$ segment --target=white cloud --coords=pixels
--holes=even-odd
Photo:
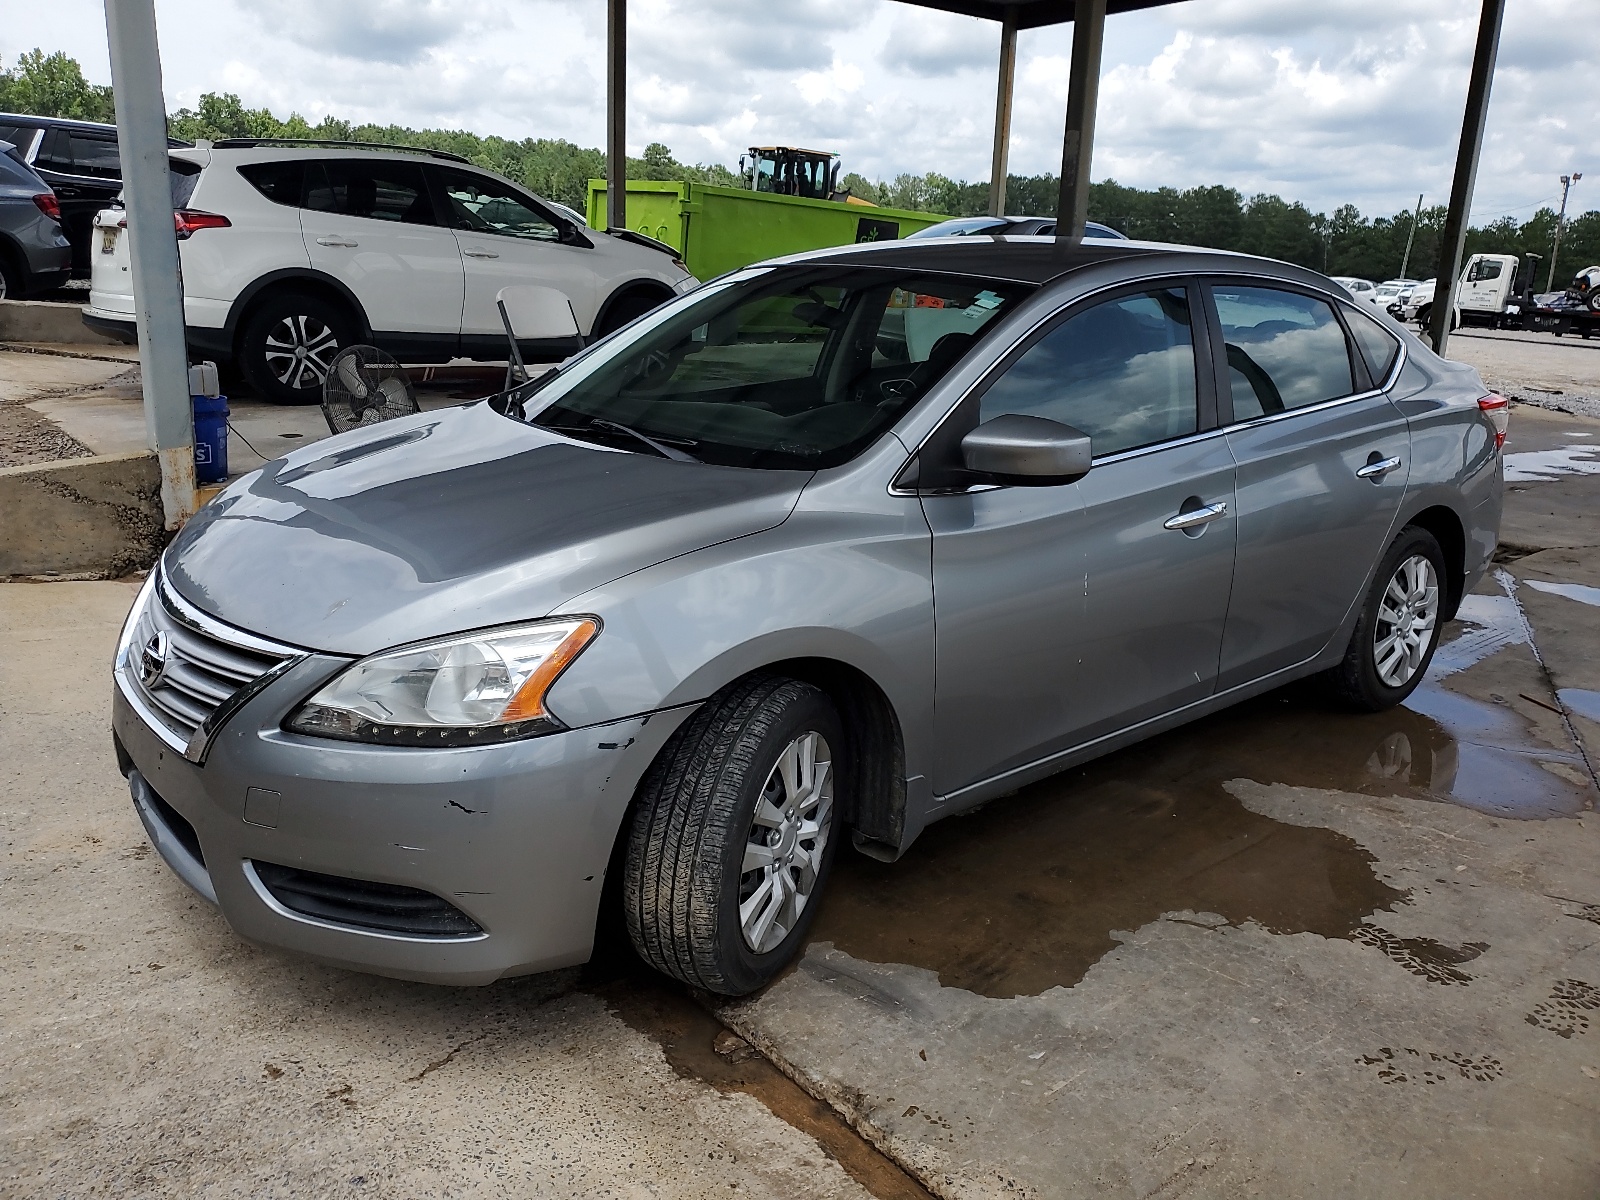
[[[1441,204],[1448,192],[1479,6],[1477,0],[1412,0],[1403,6],[1368,0],[1193,0],[1109,18],[1094,175],[1143,187],[1228,183],[1244,192],[1273,191],[1325,211],[1351,201],[1370,215],[1408,209],[1419,191]],[[633,0],[630,17],[629,147],[663,140],[682,158],[732,164],[750,142],[824,145],[844,155],[846,168],[874,177],[933,170],[973,180],[988,174],[998,36],[995,24],[878,0]],[[514,137],[551,136],[599,146],[604,136],[604,5],[590,0],[159,0],[166,90],[175,108],[210,90],[235,90],[252,106],[412,125],[443,125]],[[1597,201],[1579,207],[1600,206],[1600,124],[1592,116],[1600,56],[1596,0],[1521,0],[1508,8],[1475,209],[1480,219],[1509,211],[1524,218],[1560,188],[1555,177],[1572,169],[1595,171]],[[1058,170],[1071,31],[1066,26],[1021,35],[1011,163],[1020,174]],[[53,0],[48,4],[8,4],[0,35],[0,59],[36,46],[72,52],[98,82],[108,80],[100,0]]]

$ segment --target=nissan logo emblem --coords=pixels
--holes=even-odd
[[[167,664],[169,649],[169,637],[165,631],[156,631],[149,639],[143,647],[140,658],[140,680],[147,689],[153,689],[162,680]]]

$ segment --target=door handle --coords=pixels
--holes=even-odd
[[[1166,520],[1163,525],[1166,530],[1181,531],[1205,525],[1226,515],[1228,508],[1227,501],[1219,501],[1187,512],[1182,512]]]
[[[316,239],[317,244],[327,247],[339,247],[356,248],[359,243],[355,240],[346,238],[336,235],[323,235]]]
[[[1374,454],[1373,459],[1355,472],[1357,478],[1379,480],[1402,465],[1402,460],[1398,457],[1392,457],[1377,459]]]
[[[482,259],[496,259],[500,257],[498,253],[493,251],[477,247],[470,247],[462,250],[462,254],[466,257]]]

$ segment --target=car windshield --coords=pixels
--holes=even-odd
[[[531,423],[574,437],[631,450],[734,466],[769,469],[818,469],[845,463],[878,438],[968,352],[994,321],[1033,289],[1024,284],[872,267],[828,265],[763,270],[702,289],[586,355],[530,398]]]

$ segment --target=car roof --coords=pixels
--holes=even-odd
[[[1038,285],[1087,267],[1127,260],[1146,260],[1156,272],[1162,259],[1173,260],[1175,270],[1225,274],[1232,272],[1267,275],[1327,290],[1327,277],[1292,264],[1229,251],[1126,239],[1088,238],[1078,241],[1032,236],[931,238],[862,244],[812,252],[777,260],[783,262],[832,262],[911,269],[1008,280]]]
[[[0,112],[0,121],[8,124],[21,123],[39,127],[58,127],[116,133],[117,126],[113,124],[58,117],[6,112]]]

